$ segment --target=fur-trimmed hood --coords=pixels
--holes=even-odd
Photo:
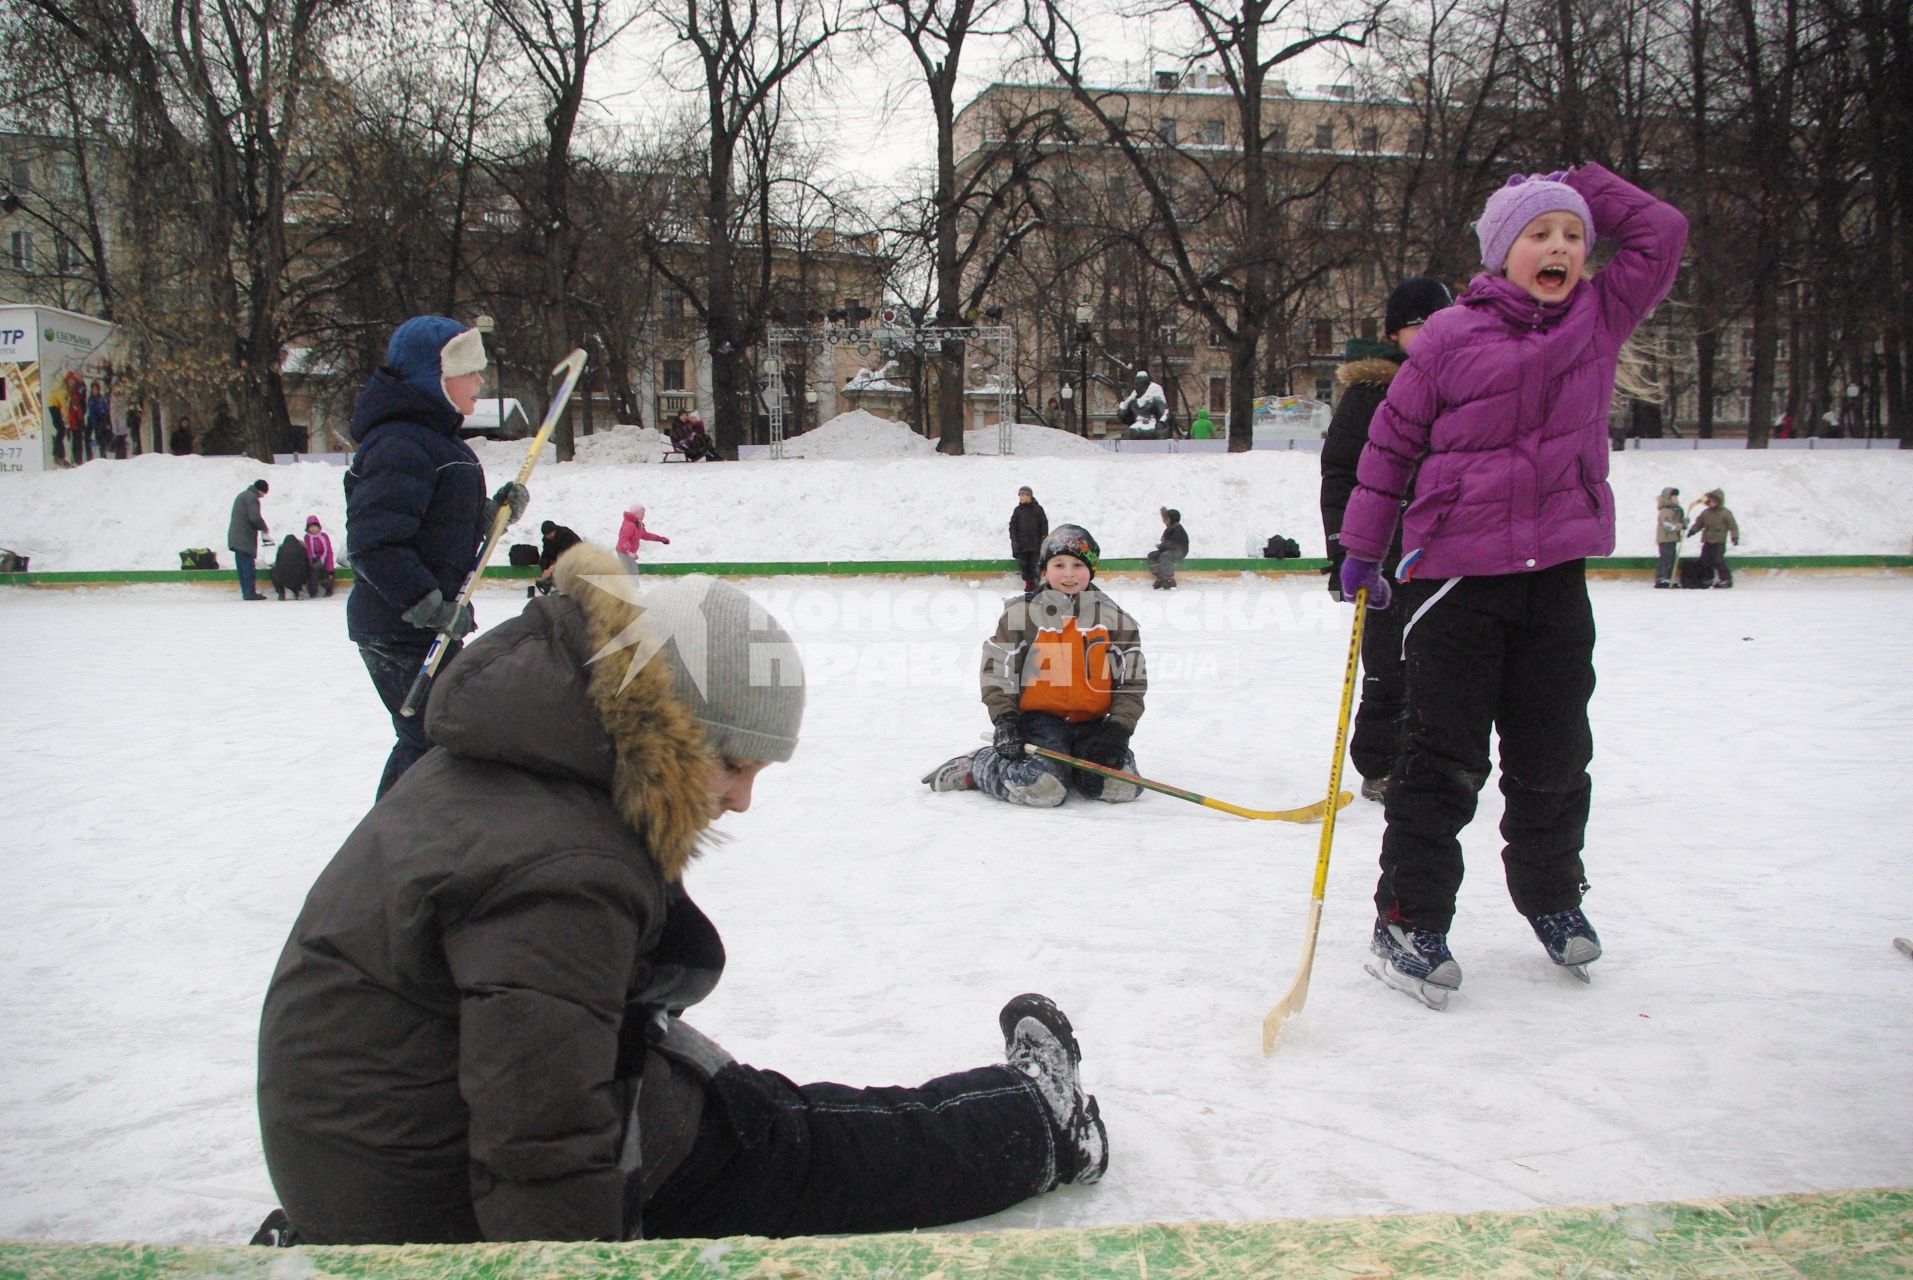
[[[630,580],[614,553],[583,543],[560,556],[553,574],[559,592],[531,603],[520,616],[488,631],[459,656],[433,687],[426,726],[434,743],[462,756],[496,761],[535,772],[584,782],[608,790],[621,817],[641,838],[667,883],[678,883],[718,810],[708,782],[715,757],[698,725],[674,694],[670,675],[660,662],[649,662],[625,682],[632,647],[626,634],[641,612],[620,588]]]
[[[1386,388],[1391,383],[1401,366],[1399,361],[1379,356],[1351,360],[1339,366],[1336,376],[1340,386],[1345,389],[1364,384]]]

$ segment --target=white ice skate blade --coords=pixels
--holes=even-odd
[[[1372,963],[1364,963],[1365,971],[1380,980],[1386,985],[1418,1000],[1431,1010],[1444,1011],[1447,1006],[1450,990],[1431,984],[1402,972],[1391,963],[1384,960],[1379,967]]]
[[[1591,978],[1586,964],[1578,964],[1560,966],[1578,979],[1581,983],[1591,985]]]
[[[1894,946],[1903,954],[1913,959],[1913,940],[1903,937],[1895,937]]]

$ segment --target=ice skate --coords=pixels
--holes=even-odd
[[[1583,983],[1591,981],[1586,966],[1601,957],[1602,951],[1598,936],[1582,911],[1577,907],[1563,911],[1530,917],[1530,923],[1554,963],[1567,969]]]
[[[1023,994],[1006,1003],[999,1015],[999,1026],[1005,1038],[1005,1054],[1008,1065],[1031,1081],[1048,1111],[1058,1138],[1058,1182],[1094,1183],[1102,1178],[1108,1163],[1107,1136],[1095,1098],[1083,1095],[1080,1083],[1080,1049],[1068,1019],[1049,998],[1037,994]]]
[[[922,780],[934,792],[977,789],[971,770],[971,755],[965,754],[953,758],[926,774]]]
[[[1445,935],[1390,922],[1378,916],[1371,939],[1371,948],[1381,963],[1365,965],[1366,971],[1391,987],[1414,997],[1430,1008],[1439,1011],[1445,1009],[1449,996],[1461,983],[1461,970],[1448,948]]]

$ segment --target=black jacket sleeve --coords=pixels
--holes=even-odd
[[[1385,387],[1366,383],[1358,383],[1346,389],[1336,408],[1324,440],[1321,462],[1320,509],[1329,558],[1333,560],[1341,559],[1339,535],[1349,497],[1355,487],[1357,467],[1363,450],[1367,443],[1369,422],[1385,397]]]

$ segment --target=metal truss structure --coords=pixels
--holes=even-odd
[[[819,326],[772,326],[767,329],[764,352],[765,400],[769,418],[771,458],[785,457],[786,389],[783,375],[796,347],[803,351],[802,360],[812,378],[820,372],[842,388],[849,375],[837,366],[840,354],[864,367],[911,351],[925,358],[939,350],[946,341],[966,343],[965,394],[994,394],[998,410],[998,453],[1006,455],[1013,453],[1012,429],[1015,405],[1013,328],[1007,325],[959,326],[881,324],[869,327]]]

